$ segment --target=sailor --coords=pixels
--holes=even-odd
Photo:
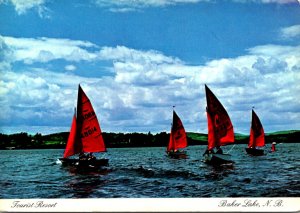
[[[86,160],[87,158],[87,157],[82,151],[79,155],[79,160]]]
[[[203,155],[203,156],[206,155],[213,154],[214,153],[213,149],[207,149]]]
[[[96,158],[91,151],[88,155],[88,160],[95,160]]]

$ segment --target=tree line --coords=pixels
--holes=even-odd
[[[31,135],[25,132],[13,134],[8,135],[0,133],[0,149],[30,149],[57,148],[64,149],[68,138],[69,132],[53,133],[55,134],[43,135],[37,132],[35,135]],[[104,132],[102,133],[106,146],[109,148],[134,147],[166,147],[169,141],[170,134],[165,132],[154,134],[150,132],[146,133],[108,133]],[[270,143],[274,141],[284,143],[300,142],[300,130],[295,130],[293,131],[287,131],[279,133],[272,133],[266,134],[266,143]],[[189,146],[196,145],[207,145],[207,134],[195,133],[188,132],[187,137]],[[247,144],[249,140],[249,136],[245,135],[237,134],[235,137],[235,143],[240,144]]]

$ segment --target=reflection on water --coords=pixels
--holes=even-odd
[[[69,189],[73,192],[74,196],[75,197],[79,198],[83,198],[90,197],[90,196],[93,192],[93,191],[98,189],[106,182],[102,180],[97,176],[93,176],[89,175],[87,176],[77,176],[73,179],[69,180],[71,181],[66,182],[65,187]]]
[[[205,175],[206,179],[215,180],[220,180],[229,176],[229,175],[234,173],[234,164],[225,164],[223,165],[211,166],[211,171],[207,174]]]
[[[0,154],[0,169],[2,173],[0,177],[0,198],[81,198],[146,197],[249,197],[268,196],[273,197],[300,196],[300,181],[295,177],[300,177],[300,165],[298,152],[300,144],[280,144],[276,153],[268,153],[264,156],[253,157],[246,155],[244,151],[245,145],[236,145],[231,154],[235,164],[216,167],[204,164],[201,160],[206,146],[199,146],[187,147],[189,159],[171,159],[166,156],[164,147],[148,148],[131,148],[109,149],[107,155],[111,164],[108,169],[95,172],[79,172],[69,167],[65,167],[55,162],[62,154],[64,150],[2,150]]]
[[[102,179],[101,177],[109,174],[112,170],[110,169],[104,168],[97,170],[78,170],[74,167],[68,166],[61,166],[61,169],[68,172],[70,174],[69,178],[67,178],[65,182],[64,180],[65,189],[68,189],[67,193],[72,197],[81,198],[89,198],[94,196],[92,196],[95,192],[95,191],[99,190],[103,184],[105,184],[106,180]]]

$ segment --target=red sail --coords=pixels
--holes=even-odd
[[[206,97],[207,103],[207,107],[208,129],[208,149],[211,149],[217,146],[223,146],[230,143],[234,143],[234,133],[233,126],[229,117],[225,109],[216,97],[209,88],[205,84]]]
[[[214,128],[212,119],[209,113],[207,113],[208,130],[208,150],[212,150],[214,147],[219,146],[216,143],[216,141],[214,132]]]
[[[99,123],[90,101],[82,89],[79,84],[78,94],[77,113],[77,125],[78,137],[80,138],[82,145],[82,151],[85,152],[105,152],[106,150]]]
[[[173,121],[170,136],[169,145],[168,143],[167,151],[176,150],[180,148],[184,148],[187,147],[187,139],[185,130],[183,125],[180,119],[176,113],[177,112],[173,111]]]
[[[80,153],[82,150],[81,142],[80,144],[79,141],[76,136],[77,132],[76,118],[75,114],[74,114],[71,127],[70,132],[67,143],[63,158],[66,158],[73,155]]]
[[[249,148],[262,147],[265,145],[265,139],[264,130],[262,125],[258,117],[254,111],[253,109],[252,111],[252,120],[250,132],[250,138],[248,146]]]

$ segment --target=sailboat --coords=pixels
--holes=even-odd
[[[265,137],[264,130],[259,118],[258,117],[254,110],[252,108],[252,119],[250,131],[250,137],[248,145],[248,148],[246,148],[247,155],[248,154],[255,156],[259,156],[264,155],[264,150],[260,148],[265,146]],[[260,149],[257,148],[259,147]]]
[[[176,113],[174,109],[173,112],[173,120],[171,128],[170,137],[169,142],[167,148],[167,155],[172,158],[187,158],[186,151],[182,150],[182,149],[187,147],[187,138],[185,130],[183,125],[182,122],[179,117]]]
[[[74,166],[85,169],[88,168],[98,168],[102,166],[108,166],[108,159],[96,159],[91,153],[98,152],[106,152],[106,147],[103,139],[102,134],[98,120],[91,103],[89,99],[79,84],[78,90],[77,111],[76,113],[76,109],[72,120],[71,128],[64,153],[63,158],[59,158],[63,165],[67,165]],[[77,159],[69,157],[76,155],[79,154],[79,158]],[[90,153],[87,155],[84,153]]]
[[[209,164],[218,165],[222,164],[233,163],[231,159],[231,155],[227,154],[223,154],[221,147],[226,145],[234,143],[234,133],[233,126],[229,117],[225,109],[216,97],[209,88],[205,85],[206,98],[207,102],[207,108],[206,108],[208,127],[208,146],[206,152],[202,155],[204,155],[204,162]],[[214,151],[214,148],[217,148],[216,154]]]

